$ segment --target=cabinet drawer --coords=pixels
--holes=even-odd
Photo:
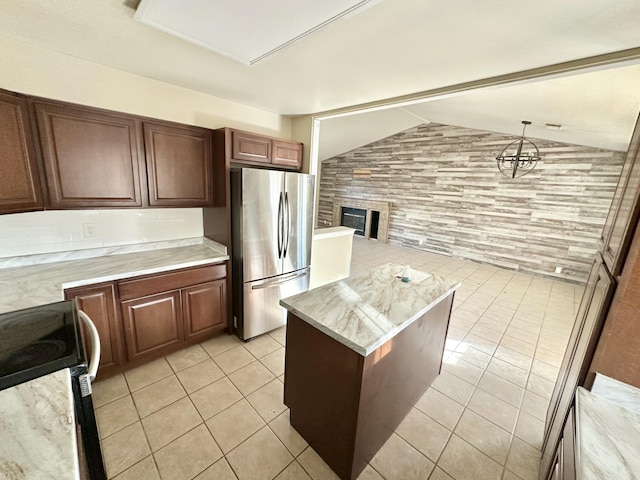
[[[155,274],[153,276],[119,282],[119,289],[120,299],[123,301],[172,290],[220,279],[227,277],[226,264],[222,263],[205,267],[171,272],[164,274]]]

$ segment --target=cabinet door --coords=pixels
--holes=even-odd
[[[210,130],[194,127],[184,127],[155,123],[144,123],[145,152],[148,175],[149,205],[164,207],[200,207],[213,206],[212,172],[213,166],[212,135]]]
[[[180,305],[180,291],[176,290],[127,301],[121,303],[123,319],[125,340],[129,361],[161,356],[164,351],[169,352],[173,350],[184,340],[182,316]]]
[[[601,257],[597,254],[585,288],[576,319],[565,353],[547,412],[545,427],[545,435],[540,469],[541,475],[548,471],[552,457],[557,445],[573,402],[577,386],[584,384],[589,368],[615,288],[615,281],[606,268]]]
[[[30,125],[26,99],[16,95],[0,92],[0,145],[0,199],[0,213],[6,213],[36,210],[42,210],[44,207],[32,133]]]
[[[570,411],[563,431],[562,450],[562,480],[576,480],[576,466],[575,423],[575,407],[572,407]]]
[[[626,257],[637,221],[639,205],[638,199],[640,194],[640,118],[639,116],[626,157],[621,176],[613,198],[611,207],[604,226],[601,238],[603,258],[613,276],[619,275]]]
[[[234,130],[231,132],[232,138],[232,152],[231,156],[232,160],[265,163],[271,163],[271,150],[272,142],[269,138]]]
[[[65,290],[65,298],[70,299],[76,298],[79,308],[89,315],[97,328],[100,338],[101,353],[100,358],[99,373],[106,373],[125,362],[124,342],[122,336],[122,327],[116,302],[114,283],[108,283]]]
[[[74,107],[61,104],[35,103],[45,168],[50,207],[58,209],[97,207],[143,207],[143,195],[141,186],[146,183],[140,151],[142,145],[139,122],[128,116],[108,113],[88,108]]]
[[[302,163],[302,158],[303,146],[301,143],[278,140],[273,140],[273,153],[272,164],[277,165],[294,168],[300,170]]]
[[[227,311],[226,306],[226,279],[223,279],[183,289],[181,292],[182,296],[182,304],[185,327],[185,336],[187,340],[195,340],[201,337],[206,337],[225,328],[226,324]]]

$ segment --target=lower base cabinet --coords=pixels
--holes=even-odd
[[[127,353],[129,361],[149,359],[161,354],[165,350],[184,341],[184,332],[181,305],[180,291],[173,291],[122,302],[121,306],[124,328],[124,336],[127,349]]]
[[[103,377],[167,354],[220,333],[227,328],[227,318],[226,263],[187,269],[107,283],[86,286],[65,290],[66,299],[76,299],[79,307],[92,318],[100,335],[101,349],[99,376]]]
[[[69,289],[65,290],[65,298],[70,299],[75,298],[79,308],[89,315],[93,321],[99,334],[101,346],[100,367],[100,373],[104,375],[116,370],[125,362],[124,342],[122,333],[122,329],[117,301],[116,286],[113,282]],[[89,351],[89,343],[85,342]],[[88,356],[92,353],[88,351]],[[87,338],[86,333],[83,334]]]
[[[185,340],[196,341],[201,340],[222,329],[226,326],[226,279],[219,280],[187,288],[181,290],[182,298],[182,312],[184,320],[185,332]]]

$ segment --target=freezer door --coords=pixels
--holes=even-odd
[[[275,329],[286,324],[286,310],[279,305],[279,300],[308,290],[310,269],[306,268],[301,270],[269,279],[246,283],[244,285],[243,299],[244,303],[242,332],[242,339],[246,340]]]
[[[292,272],[310,265],[311,251],[311,243],[313,232],[313,219],[315,184],[315,177],[312,175],[292,173],[285,173],[284,205],[284,222],[285,236],[283,258],[283,273]]]
[[[242,169],[242,235],[243,281],[245,282],[275,276],[282,273],[282,257],[284,242],[283,218],[284,214],[284,172],[254,169]]]

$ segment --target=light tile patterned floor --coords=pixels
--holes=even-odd
[[[351,273],[356,274],[389,261],[458,279],[464,283],[456,295],[441,374],[359,478],[363,480],[447,480],[536,479],[546,410],[582,292],[582,287],[392,245],[383,245],[355,238]],[[238,479],[321,480],[338,478],[288,423],[288,409],[282,404],[285,332],[283,328],[245,343],[227,334],[95,384],[94,399],[108,477],[120,480],[214,480]]]

